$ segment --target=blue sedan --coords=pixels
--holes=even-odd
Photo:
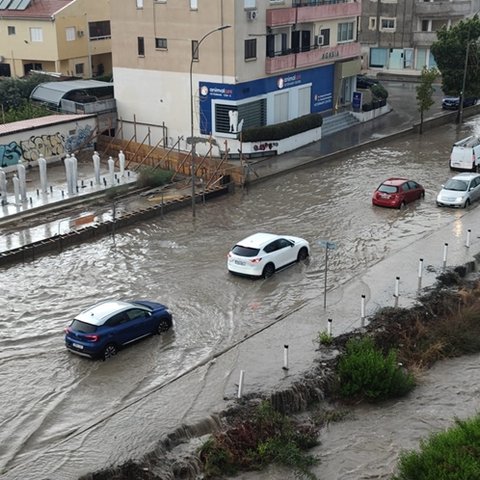
[[[80,313],[65,330],[65,343],[68,350],[76,354],[92,358],[100,358],[104,360],[115,355],[123,347],[149,335],[160,334],[170,329],[173,323],[171,313],[165,305],[151,301],[138,300],[134,301],[105,301],[95,305]]]

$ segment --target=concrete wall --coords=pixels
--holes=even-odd
[[[0,168],[7,172],[15,169],[20,160],[27,166],[35,166],[41,154],[49,162],[58,161],[68,153],[74,151],[81,146],[86,147],[85,142],[96,128],[96,116],[90,116],[76,120],[26,129],[13,132],[0,136]]]

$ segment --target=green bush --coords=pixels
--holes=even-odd
[[[170,182],[174,172],[153,168],[155,167],[143,167],[140,171],[136,182],[138,187],[141,188],[151,187],[152,188],[158,187],[166,184]]]
[[[420,445],[420,451],[402,452],[397,468],[398,472],[391,480],[455,480],[476,479],[480,478],[480,415],[477,414],[474,418],[464,421],[456,420],[456,425],[449,430],[432,435],[427,441],[422,441]]]
[[[385,101],[388,97],[388,92],[383,85],[379,84],[373,84],[370,89],[374,97],[378,99],[385,99]]]
[[[369,336],[361,339],[350,339],[346,345],[346,352],[339,361],[338,370],[340,382],[340,395],[345,398],[354,399],[364,399],[370,401],[374,401],[401,396],[409,392],[414,386],[414,380],[412,376],[401,369],[398,364],[396,354],[392,348],[385,357],[380,349],[376,348],[373,341]]]
[[[248,128],[242,131],[242,141],[245,142],[270,141],[279,140],[310,130],[321,127],[323,123],[323,119],[320,113],[314,113],[305,115],[289,121],[261,127],[254,127]]]

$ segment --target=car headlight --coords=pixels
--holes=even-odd
[[[457,203],[458,202],[464,201],[463,200],[464,197],[462,196],[457,196],[456,199]]]

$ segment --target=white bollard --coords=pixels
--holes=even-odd
[[[418,272],[418,288],[420,289],[421,287],[423,271],[423,258],[421,258],[419,259]]]
[[[395,291],[394,295],[397,299],[399,296],[399,284],[400,278],[398,275],[395,279]]]
[[[112,187],[115,185],[115,176],[114,167],[115,163],[112,157],[110,156],[108,160],[109,176],[109,186]]]
[[[332,336],[332,319],[328,319],[327,322],[327,332],[330,337]]]
[[[100,173],[100,157],[97,151],[94,151],[94,153],[92,157],[94,168],[94,174],[95,182],[96,186],[101,184]]]
[[[365,295],[362,294],[361,297],[361,327],[364,327],[365,323]]]
[[[118,156],[119,160],[120,177],[123,178],[125,175],[125,155],[121,149]]]
[[[288,345],[284,345],[284,363],[283,368],[284,370],[288,370],[289,369],[288,362],[288,350],[289,346]]]
[[[242,397],[244,378],[244,370],[241,370],[240,373],[238,388],[237,398],[239,399]]]
[[[448,244],[449,243],[446,243],[444,244],[443,257],[443,268],[445,268],[447,263]]]
[[[470,247],[470,243],[471,229],[469,229],[467,230],[466,245],[464,245],[468,248]]]

